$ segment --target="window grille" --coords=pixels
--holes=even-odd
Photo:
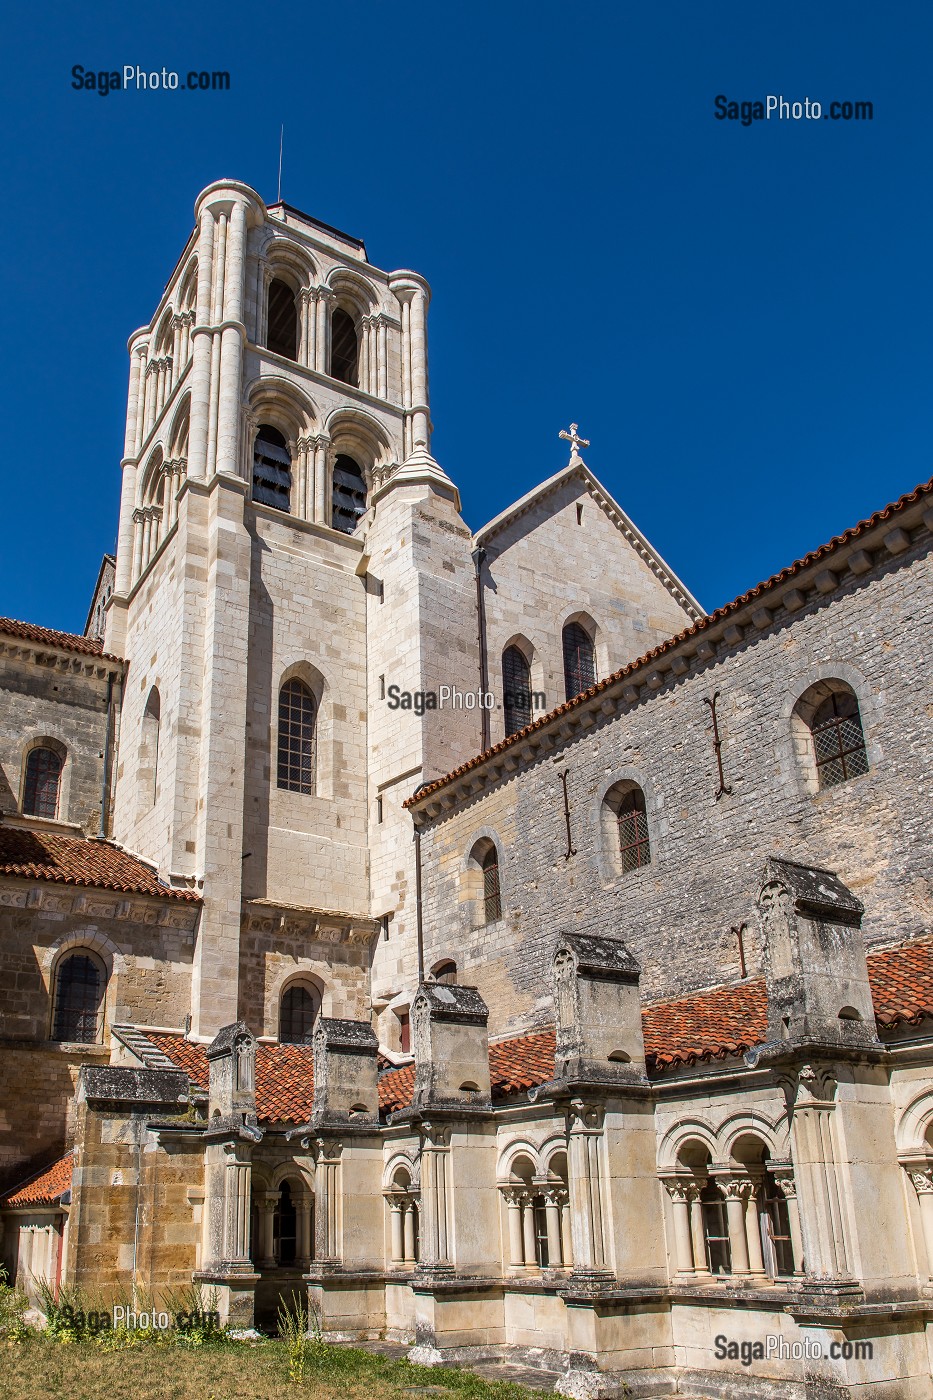
[[[293,984],[286,989],[281,1002],[279,1036],[280,1043],[303,1045],[311,1044],[315,1019],[317,1014],[317,1003],[309,990],[301,984]]]
[[[279,279],[274,279],[270,285],[268,303],[267,336],[267,346],[269,350],[293,361],[297,359],[298,320],[295,294],[287,284]]]
[[[24,814],[55,819],[58,812],[62,760],[58,753],[47,747],[36,747],[29,752],[26,764],[23,805]]]
[[[618,825],[622,872],[628,873],[650,863],[651,856],[644,795],[639,788],[633,788],[623,797],[618,810]]]
[[[63,960],[59,966],[56,977],[55,1000],[52,1040],[82,1043],[96,1043],[100,1037],[103,1000],[103,975],[96,961],[88,955],[75,953]]]
[[[277,784],[279,788],[308,795],[313,794],[316,707],[314,699],[309,689],[300,679],[294,678],[281,687],[279,700],[278,755],[278,773]]]
[[[532,722],[532,706],[530,668],[526,658],[519,648],[511,646],[504,651],[502,661],[503,687],[503,701],[505,716],[505,732],[507,737],[518,732]]]
[[[344,310],[338,307],[333,314],[331,325],[331,376],[353,387],[358,387],[358,340],[356,328],[352,317]]]
[[[501,898],[498,853],[494,846],[483,857],[481,864],[483,876],[484,922],[488,924],[495,922],[501,917]]]
[[[842,691],[833,693],[819,705],[813,716],[811,727],[820,789],[836,785],[868,771],[868,762],[858,703],[852,692]]]
[[[566,698],[569,700],[589,689],[596,681],[595,651],[593,641],[579,623],[571,623],[564,627],[562,636]]]
[[[289,512],[292,479],[291,472],[291,458],[284,436],[274,428],[261,426],[254,447],[252,499],[258,503]]]
[[[354,531],[359,520],[366,513],[366,485],[362,470],[353,458],[341,453],[336,458],[333,471],[332,527],[350,535]]]

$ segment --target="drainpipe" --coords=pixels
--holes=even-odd
[[[487,556],[485,548],[479,545],[471,552],[475,570],[480,688],[481,695],[484,700],[488,690],[488,661],[486,643],[486,626],[484,592],[482,577],[482,568]],[[481,751],[485,752],[490,746],[490,723],[489,712],[483,702],[480,706],[481,730]]]
[[[107,811],[109,796],[111,760],[111,739],[113,723],[113,696],[114,690],[113,675],[111,672],[108,676],[107,705],[107,715],[101,789],[100,819],[98,835],[99,839],[106,839]]]
[[[424,980],[423,914],[422,913],[422,875],[421,852],[421,835],[420,830],[416,824],[414,834],[415,849],[416,903],[417,960],[418,986],[422,984]]]

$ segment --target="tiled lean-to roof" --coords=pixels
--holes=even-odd
[[[767,993],[761,977],[643,1006],[642,1019],[648,1074],[654,1077],[676,1067],[738,1057],[767,1038]],[[901,1024],[917,1024],[933,1015],[933,940],[924,940],[868,954],[869,979],[881,1034]],[[305,1123],[310,1117],[313,1098],[313,1057],[311,1047],[260,1043],[257,1047],[256,1102],[258,1119],[268,1123]],[[489,1044],[492,1098],[498,1102],[550,1081],[555,1075],[555,1031],[549,1028]],[[147,1061],[144,1042],[149,1042],[159,1057],[151,1067],[165,1066],[163,1056],[187,1073],[196,1088],[208,1089],[206,1047],[173,1033],[133,1030],[133,1047]],[[416,1072],[412,1063],[384,1069],[379,1078],[379,1105],[385,1114],[411,1105]]]
[[[0,1207],[8,1208],[49,1207],[56,1205],[71,1185],[73,1164],[73,1153],[69,1152],[0,1197]]]
[[[0,635],[15,637],[27,642],[96,657],[122,665],[122,659],[103,652],[102,642],[97,639],[46,628],[35,624],[7,618],[0,618]]]
[[[7,826],[0,823],[0,876],[23,878],[137,894],[199,902],[200,896],[192,891],[174,889],[163,883],[147,864],[108,842]]]
[[[672,651],[709,630],[819,564],[831,565],[834,554],[880,526],[892,521],[925,497],[933,497],[933,478],[926,482],[791,564],[779,572],[708,615],[700,618],[691,626],[613,673],[577,696],[557,706],[525,727],[470,759],[452,771],[422,786],[402,804],[407,808],[419,807],[431,795],[503,753],[563,716],[570,714],[621,681],[653,665]],[[895,547],[898,551],[907,545],[898,540]]]

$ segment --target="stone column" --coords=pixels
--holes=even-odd
[[[341,1168],[342,1142],[322,1139],[319,1144],[319,1155],[316,1173],[316,1241],[315,1258],[338,1263],[342,1258],[342,1209],[340,1172]]]
[[[277,1264],[274,1255],[274,1216],[276,1207],[280,1198],[280,1191],[268,1191],[257,1194],[256,1200],[259,1213],[260,1234],[257,1264],[262,1269],[271,1269]]]
[[[677,1272],[681,1274],[694,1274],[694,1265],[690,1221],[690,1201],[688,1185],[677,1178],[664,1178],[664,1185],[672,1202],[674,1234],[674,1254]]]
[[[243,302],[245,283],[247,207],[242,200],[233,204],[226,250],[226,262],[223,295],[223,328],[221,338],[221,357],[219,383],[216,470],[233,475],[240,475],[238,455],[243,344],[245,332],[243,324]]]
[[[296,1207],[296,1222],[297,1228],[296,1251],[296,1262],[300,1268],[304,1268],[310,1263],[312,1256],[312,1211],[313,1195],[308,1191],[304,1191],[297,1196]]]
[[[423,1210],[422,1224],[421,1261],[426,1267],[449,1268],[448,1197],[447,1179],[449,1151],[449,1130],[445,1125],[423,1122],[420,1129],[422,1135],[421,1158],[421,1195]]]
[[[795,1180],[791,1166],[781,1167],[772,1162],[769,1169],[786,1202],[788,1214],[794,1272],[798,1274],[803,1271],[804,1258]]]
[[[404,1233],[404,1224],[403,1215],[405,1211],[405,1207],[401,1198],[389,1198],[390,1217],[391,1259],[393,1264],[400,1265],[404,1262],[405,1256]]]
[[[210,323],[215,221],[211,208],[203,208],[199,217],[197,296],[195,323],[192,329],[192,356],[191,399],[188,462],[191,479],[205,479],[206,467],[210,390],[211,340]]]
[[[563,1256],[561,1233],[561,1205],[564,1194],[561,1190],[547,1186],[544,1191],[548,1246],[548,1264],[550,1268],[561,1267],[564,1261]]]
[[[330,440],[327,436],[319,434],[309,440],[313,456],[313,511],[309,518],[320,524],[331,525],[332,514],[328,511],[327,488],[327,456]]]
[[[239,1156],[236,1144],[228,1144],[225,1149],[228,1156],[224,1171],[224,1237],[223,1254],[224,1262],[243,1265],[249,1263],[249,1236],[251,1165],[248,1156]]]
[[[416,1203],[413,1198],[409,1198],[404,1204],[403,1225],[403,1255],[405,1264],[412,1264],[416,1262],[415,1219]]]
[[[919,1169],[915,1167],[906,1169],[917,1194],[926,1253],[926,1277],[933,1276],[933,1166]]]
[[[689,1217],[694,1265],[694,1270],[697,1275],[709,1275],[709,1270],[707,1260],[705,1230],[703,1220],[701,1195],[702,1185],[697,1182],[687,1183],[685,1188],[689,1207]]]
[[[514,1268],[522,1267],[525,1262],[522,1223],[522,1206],[523,1194],[520,1189],[512,1188],[505,1188],[502,1193],[507,1205],[510,1266]]]
[[[133,529],[133,553],[132,580],[133,584],[139,578],[142,568],[143,534],[144,511],[140,508],[136,508],[132,513]]]
[[[843,1227],[832,1126],[835,1084],[831,1077],[806,1064],[800,1071],[792,1117],[792,1147],[794,1174],[801,1206],[801,1227],[807,1277],[829,1283],[848,1274],[847,1250]]]
[[[314,370],[325,375],[330,373],[329,355],[330,339],[330,322],[329,309],[335,299],[334,293],[328,288],[322,287],[317,290],[315,348],[315,357]]]
[[[759,1210],[759,1194],[761,1187],[760,1180],[751,1179],[745,1214],[745,1228],[749,1259],[749,1271],[752,1276],[765,1277],[766,1272],[762,1252]]]
[[[574,1099],[569,1110],[569,1187],[571,1206],[574,1269],[579,1272],[605,1271],[606,1267],[599,1146],[602,1134],[602,1110]]]
[[[523,1194],[522,1205],[523,1247],[525,1266],[534,1267],[537,1263],[536,1234],[534,1217],[533,1196],[527,1192]]]
[[[388,324],[384,315],[379,315],[378,320],[378,384],[376,392],[381,399],[388,399],[388,348],[387,344]]]
[[[749,1254],[745,1220],[746,1216],[746,1204],[751,1191],[751,1183],[745,1178],[732,1178],[721,1182],[726,1201],[727,1222],[730,1242],[731,1268],[732,1275],[743,1275],[749,1273]]]
[[[572,1232],[569,1195],[564,1191],[562,1199],[560,1215],[561,1241],[561,1250],[563,1265],[566,1269],[573,1266]]]

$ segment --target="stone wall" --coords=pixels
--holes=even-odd
[[[736,929],[744,923],[748,973],[760,971],[760,953],[754,906],[765,856],[773,854],[833,869],[866,905],[864,932],[868,946],[918,933],[928,926],[933,900],[926,852],[926,793],[931,779],[930,712],[922,697],[933,599],[928,536],[922,543],[792,613],[786,611],[710,660],[697,659],[678,677],[668,672],[650,698],[613,702],[583,734],[565,739],[435,819],[424,831],[426,963],[451,955],[489,1003],[494,1033],[552,1019],[543,973],[558,930],[577,927],[621,936],[641,963],[643,996],[669,995],[741,975]],[[859,700],[871,771],[814,794],[792,734],[792,707],[812,682],[833,677],[850,684]],[[634,780],[645,791],[652,863],[624,876],[619,869],[617,831],[603,798],[619,780]],[[464,875],[468,854],[479,836],[495,838],[500,850],[503,916],[484,928]],[[725,779],[732,792],[720,796],[709,705],[716,691]],[[574,854],[568,859],[561,778],[567,772]]]

